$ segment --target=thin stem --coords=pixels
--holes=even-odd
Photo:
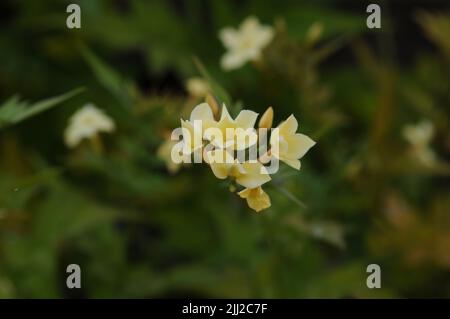
[[[101,155],[103,152],[103,145],[101,140],[98,134],[95,134],[89,139],[91,147],[93,150],[97,155]]]
[[[301,208],[306,209],[307,209],[307,206],[287,189],[279,185],[277,185],[275,184],[277,190],[284,195],[301,207]]]

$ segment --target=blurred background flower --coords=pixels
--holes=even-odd
[[[83,139],[98,140],[99,136],[98,134],[102,132],[110,132],[114,131],[115,127],[113,120],[106,115],[93,104],[89,103],[84,106],[74,114],[72,116],[69,124],[65,131],[64,137],[66,145],[72,148],[78,145]]]
[[[405,126],[402,131],[404,138],[411,144],[412,148],[412,154],[423,164],[428,166],[432,166],[436,162],[436,158],[435,154],[431,148],[429,144],[430,144],[434,135],[434,129],[433,124],[429,121],[425,120],[415,125],[411,124]]]
[[[269,44],[273,37],[274,34],[273,27],[261,25],[256,17],[250,16],[243,21],[237,30],[230,27],[225,28],[220,31],[219,36],[223,44],[228,51],[223,56],[221,60],[221,64],[224,70],[230,70],[238,68],[242,66],[249,61],[254,61],[260,59],[263,49]]]

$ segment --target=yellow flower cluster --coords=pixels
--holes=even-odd
[[[237,194],[247,200],[249,207],[258,212],[271,206],[271,202],[267,193],[262,189],[262,185],[272,180],[269,171],[264,164],[272,159],[279,160],[296,169],[300,169],[300,160],[315,143],[312,139],[303,134],[297,133],[298,124],[296,118],[292,115],[272,131],[266,153],[255,160],[240,161],[234,158],[236,151],[245,150],[255,144],[263,133],[268,135],[267,130],[272,128],[273,116],[273,110],[270,106],[262,116],[259,122],[260,131],[254,128],[259,113],[248,110],[243,110],[233,119],[230,115],[225,103],[222,107],[220,118],[216,120],[211,106],[207,103],[201,103],[194,108],[188,121],[181,119],[181,125],[183,129],[183,144],[185,155],[200,151],[205,161],[210,166],[213,173],[219,179],[228,179],[245,188]],[[238,138],[239,132],[246,132],[245,139]],[[208,141],[211,148],[204,148],[203,141]],[[202,141],[199,145],[192,141],[196,139]],[[209,134],[211,127],[217,133]],[[229,129],[233,129],[233,135],[228,134]]]

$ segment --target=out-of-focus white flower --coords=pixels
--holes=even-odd
[[[432,122],[428,120],[423,120],[417,124],[411,124],[405,125],[402,131],[403,137],[410,143],[412,147],[412,151],[415,157],[423,164],[428,166],[432,166],[436,161],[436,156],[434,152],[429,145],[433,139],[434,133],[434,127]]]
[[[316,144],[313,140],[304,134],[296,133],[298,127],[298,123],[295,117],[292,115],[278,126],[278,136],[274,134],[271,136],[270,143],[272,147],[272,151],[271,154],[295,169],[299,170],[301,165],[299,159],[303,157],[310,148]],[[274,149],[274,145],[276,145],[278,141],[278,149]]]
[[[423,147],[428,146],[432,139],[434,135],[434,127],[432,123],[428,120],[423,120],[417,124],[411,124],[405,125],[402,132],[405,139],[411,144],[417,147]]]
[[[270,43],[274,35],[274,29],[270,26],[261,25],[256,17],[250,16],[243,21],[238,29],[227,27],[221,30],[219,34],[220,39],[228,51],[224,55],[221,60],[221,65],[224,70],[230,70],[238,68],[245,64],[246,62],[256,60],[260,58],[262,50]]]
[[[96,137],[99,132],[111,132],[115,130],[115,125],[112,119],[99,109],[93,104],[89,103],[84,106],[73,115],[70,120],[69,126],[66,128],[64,136],[65,142],[67,146],[72,148],[77,146],[82,140]]]
[[[194,97],[199,98],[204,98],[211,90],[209,85],[207,81],[206,82],[203,78],[197,77],[192,77],[186,81],[186,88],[189,94]]]

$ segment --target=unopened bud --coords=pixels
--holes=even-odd
[[[316,43],[320,38],[323,32],[323,26],[321,23],[315,22],[308,30],[306,36],[306,41],[310,43]]]
[[[219,112],[219,106],[217,101],[212,95],[208,93],[206,96],[205,102],[209,105],[212,111],[215,118],[217,118],[217,116]]]
[[[206,81],[202,78],[198,77],[194,77],[189,79],[186,81],[186,88],[189,94],[194,97],[197,98],[203,98],[207,95],[210,90],[210,87],[207,81]]]
[[[262,116],[258,124],[259,128],[264,128],[269,129],[272,127],[274,112],[273,113],[273,109],[271,106],[267,108],[267,109]]]

